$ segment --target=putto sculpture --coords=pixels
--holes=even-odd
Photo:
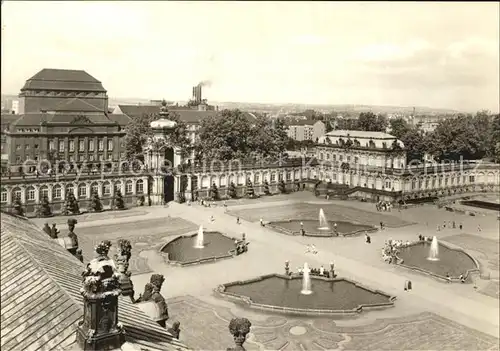
[[[165,280],[164,276],[160,274],[153,274],[150,279],[150,282],[145,285],[144,293],[135,301],[138,303],[149,302],[153,302],[155,305],[154,315],[152,317],[155,321],[163,327],[166,327],[166,321],[169,319],[168,308],[165,298],[161,295],[161,288]]]
[[[250,331],[251,326],[251,322],[246,318],[233,318],[229,324],[229,331],[233,336],[236,347],[232,348],[227,348],[227,351],[243,351],[246,349],[242,346],[246,340],[247,335]]]
[[[134,296],[135,293],[134,290],[133,283],[130,278],[131,274],[129,270],[129,261],[131,257],[131,252],[132,246],[129,240],[121,239],[118,242],[118,252],[115,256],[115,260],[117,264],[117,268],[119,273],[119,279],[120,285],[122,292],[122,296],[128,296],[134,304],[135,301]]]
[[[79,322],[77,329],[77,342],[82,350],[106,350],[120,348],[124,341],[125,335],[124,329],[118,321],[118,298],[121,293],[119,279],[113,260],[109,259],[108,255],[111,244],[109,241],[102,241],[95,249],[98,256],[88,263],[84,272],[82,273],[83,281],[82,287],[80,291],[83,297],[84,307],[84,311],[83,320]]]

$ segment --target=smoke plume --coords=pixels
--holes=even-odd
[[[204,80],[198,83],[198,85],[202,87],[210,87],[212,84],[213,83],[209,80]]]

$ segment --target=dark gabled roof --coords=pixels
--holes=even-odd
[[[40,71],[31,78],[27,80],[21,91],[30,90],[46,90],[69,91],[81,91],[106,92],[101,82],[86,72],[82,70],[50,69],[46,68]]]
[[[2,130],[18,119],[19,119],[20,115],[16,114],[1,114],[0,121],[0,125],[2,126]]]
[[[33,350],[47,350],[69,348],[75,341],[75,328],[83,313],[83,301],[79,291],[82,283],[81,273],[85,267],[55,241],[26,219],[3,213],[1,214],[0,259],[1,279],[0,283],[2,300],[0,329],[2,338],[0,344],[2,351]],[[182,350],[187,348],[148,317],[128,299],[120,297],[119,318],[125,329],[127,341],[147,350]]]
[[[121,112],[131,118],[139,117],[145,114],[156,114],[160,112],[160,107],[162,106],[154,105],[118,105],[119,108]]]
[[[52,109],[52,111],[77,112],[107,112],[86,101],[75,97],[61,102]]]
[[[309,125],[311,126],[318,122],[317,120],[303,119],[292,119],[286,121],[286,124],[290,126],[300,126]]]
[[[130,123],[131,119],[128,115],[122,114],[108,114],[108,118],[112,121],[119,124],[119,125],[123,127],[128,125]]]

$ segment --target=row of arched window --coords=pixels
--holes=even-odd
[[[91,194],[95,192],[99,193],[99,184],[94,182],[88,187],[88,183],[81,183],[76,187],[72,184],[67,184],[64,188],[65,189],[64,194],[68,194],[72,192],[77,198],[82,199],[90,198]],[[122,182],[119,181],[112,183],[108,181],[102,184],[101,194],[105,197],[113,195],[111,188],[113,185],[115,193],[118,190],[122,191]],[[63,189],[63,185],[57,184],[52,187],[52,200],[63,200]],[[24,201],[28,202],[36,200],[36,187],[30,186],[25,189],[25,197]],[[144,194],[145,190],[145,185],[143,179],[138,179],[135,183],[135,194]],[[129,195],[134,194],[134,183],[131,179],[125,182],[125,195]],[[11,201],[19,197],[22,201],[22,192],[20,187],[14,187],[11,191]],[[49,197],[49,187],[45,185],[39,187],[39,199],[43,199],[45,197]],[[8,190],[5,188],[1,188],[0,199],[2,203],[6,203],[8,199]]]

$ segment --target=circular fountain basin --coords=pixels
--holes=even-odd
[[[222,259],[231,258],[236,254],[235,245],[235,240],[240,241],[240,239],[228,237],[219,232],[213,231],[204,231],[204,244],[203,248],[195,248],[197,233],[177,237],[172,240],[161,247],[160,252],[166,259],[169,264],[184,266],[194,264],[207,263]]]
[[[337,234],[343,236],[351,236],[367,232],[372,232],[378,229],[369,225],[358,224],[345,221],[328,221],[329,227],[319,227],[319,220],[287,220],[285,221],[276,221],[270,222],[267,226],[277,231],[290,235],[300,235],[303,227],[306,236],[325,237],[329,237],[336,236],[334,229],[335,222],[337,225]],[[300,226],[302,222],[304,226]]]
[[[431,244],[430,242],[419,241],[411,244],[409,246],[399,248],[399,256],[403,261],[400,265],[404,267],[425,273],[441,279],[447,279],[445,275],[449,274],[451,278],[457,278],[462,274],[466,279],[470,273],[479,272],[479,264],[473,257],[461,249],[451,247],[440,242],[438,244],[439,251],[437,259],[432,259],[429,255]]]
[[[343,316],[355,315],[364,310],[381,309],[393,306],[395,298],[380,291],[370,289],[348,279],[333,279],[315,276],[311,276],[311,294],[302,294],[302,277],[297,275],[293,277],[276,274],[270,274],[250,280],[228,283],[220,286],[216,289],[220,296],[256,309],[281,313],[300,315]]]

